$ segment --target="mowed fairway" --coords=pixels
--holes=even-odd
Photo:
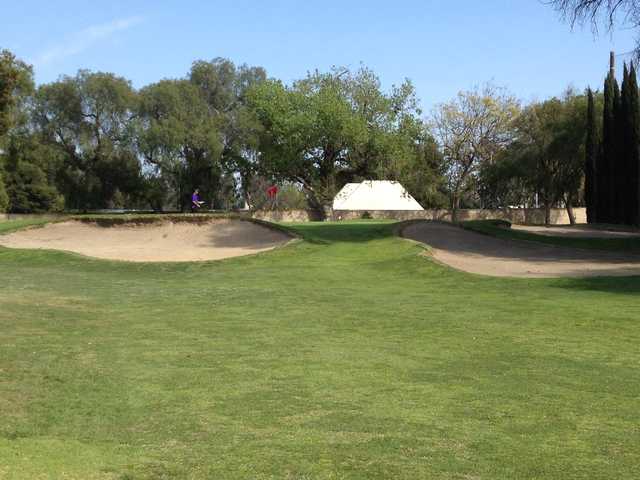
[[[260,255],[207,263],[139,264],[95,260],[60,252],[0,249],[0,479],[475,479],[637,479],[640,475],[640,278],[534,279],[490,278],[455,271],[430,261],[416,243],[394,237],[390,223],[312,223],[292,227],[307,240]]]

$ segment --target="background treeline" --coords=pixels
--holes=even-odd
[[[190,194],[197,186],[209,208],[265,207],[268,203],[264,190],[274,182],[280,184],[280,208],[312,208],[321,214],[344,183],[369,179],[399,180],[423,206],[434,208],[501,208],[512,206],[572,207],[583,204],[588,96],[569,90],[561,97],[523,106],[505,90],[489,84],[463,93],[424,116],[420,110],[414,89],[409,80],[384,92],[377,76],[370,69],[335,68],[328,72],[313,72],[290,85],[269,77],[262,67],[237,66],[229,60],[195,61],[185,78],[161,80],[136,91],[129,81],[111,73],[84,71],[35,87],[32,68],[5,50],[0,53],[0,210],[31,212],[116,208],[166,210],[188,209]],[[603,96],[595,93],[593,105],[597,132],[601,131]]]

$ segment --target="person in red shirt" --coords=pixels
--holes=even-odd
[[[268,197],[270,201],[271,207],[273,210],[277,205],[277,197],[278,189],[277,185],[271,185],[266,191]]]

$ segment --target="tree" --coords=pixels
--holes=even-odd
[[[481,165],[494,159],[512,140],[512,125],[519,112],[518,101],[504,90],[491,85],[487,85],[481,89],[459,93],[455,100],[438,106],[432,116],[435,135],[441,146],[447,170],[448,185],[451,197],[452,220],[457,222],[457,215],[463,196],[471,190]]]
[[[596,34],[602,24],[609,31],[613,30],[618,23],[621,27],[636,29],[640,27],[640,3],[636,0],[549,0],[548,2],[573,26],[577,24],[590,24]],[[640,54],[640,40],[636,45],[635,51],[637,58]]]
[[[582,96],[578,96],[569,91],[563,99],[554,98],[541,103],[533,104],[526,108],[515,124],[516,130],[516,139],[509,147],[507,153],[515,161],[521,164],[531,189],[539,195],[545,211],[545,224],[551,224],[551,208],[560,202],[564,202],[572,224],[576,222],[572,208],[576,201],[581,184],[584,164],[584,134],[586,126],[586,99]]]
[[[596,112],[594,99],[592,89],[588,89],[587,127],[585,145],[585,199],[588,223],[597,223],[598,215],[598,196],[596,180],[598,175],[596,166],[599,148],[599,142],[596,117]]]
[[[329,205],[337,189],[339,171],[346,168],[349,161],[348,151],[365,142],[366,126],[363,120],[355,115],[351,107],[340,91],[339,79],[332,77],[314,79],[314,83],[299,83],[290,89],[277,81],[267,81],[252,91],[251,105],[264,127],[260,145],[260,168],[265,176],[298,183],[305,189],[310,206],[320,216],[324,216],[324,208]]]
[[[596,189],[598,193],[598,222],[603,223],[610,223],[612,218],[612,201],[611,194],[612,162],[611,158],[615,147],[614,140],[614,135],[615,121],[614,116],[615,100],[614,87],[615,79],[610,72],[605,79],[604,86],[604,97],[602,128],[602,139],[601,150],[596,167],[598,173]]]
[[[0,174],[0,213],[3,213],[7,211],[9,204],[9,199],[3,179],[1,172]]]
[[[408,82],[386,94],[381,91],[378,78],[368,69],[362,68],[355,73],[345,69],[335,69],[328,73],[315,72],[288,87],[277,81],[269,80],[248,91],[249,105],[256,113],[263,127],[260,137],[259,169],[264,176],[299,184],[306,193],[310,207],[321,216],[330,205],[334,195],[345,183],[365,179],[389,178],[397,180],[421,152],[417,146],[425,128],[419,120],[413,88]]]
[[[18,117],[23,116],[24,112],[21,108],[23,103],[26,98],[33,90],[33,77],[32,68],[25,63],[18,59],[10,52],[6,50],[0,50],[0,141],[9,132],[10,128],[25,120]]]
[[[575,224],[576,220],[573,208],[579,201],[579,193],[583,183],[584,173],[584,162],[587,98],[583,95],[577,95],[573,90],[569,89],[562,100],[563,114],[557,137],[557,150],[560,157],[560,166],[555,185],[558,194],[565,206],[571,225]]]
[[[498,154],[494,162],[484,164],[480,167],[479,176],[479,194],[481,202],[483,208],[496,209],[507,208],[511,206],[531,206],[536,190],[532,187],[531,174],[532,166],[525,161],[509,146]]]
[[[49,158],[49,150],[32,136],[23,134],[12,137],[7,149],[5,156],[6,186],[8,198],[9,211],[16,213],[42,213],[52,211],[61,211],[64,206],[64,198],[59,193],[48,174],[47,169]]]
[[[422,132],[413,143],[414,153],[406,157],[396,174],[383,174],[379,178],[391,178],[400,182],[406,189],[409,194],[425,208],[447,208],[449,195],[445,173],[444,159],[436,141],[424,128]]]
[[[640,225],[640,102],[635,67],[632,62],[625,78],[622,95],[623,99],[621,113],[624,120],[622,137],[623,141],[622,155],[622,165],[624,170],[620,178],[619,188],[622,192],[625,216],[621,219],[622,223]]]
[[[189,76],[189,81],[200,89],[209,107],[210,115],[216,119],[222,144],[221,163],[227,175],[238,174],[245,200],[251,203],[249,187],[253,176],[258,173],[257,157],[259,148],[259,140],[262,127],[256,115],[247,105],[247,91],[266,80],[266,71],[262,68],[245,65],[235,66],[233,62],[223,58],[217,58],[209,62],[200,60],[193,63]]]
[[[208,104],[198,87],[187,80],[163,80],[157,83],[147,86],[140,91],[139,115],[138,148],[146,163],[153,171],[155,176],[163,178],[171,188],[175,195],[174,201],[178,209],[185,209],[189,204],[189,194],[196,188],[200,188],[202,197],[212,204],[222,175],[221,158],[223,147],[221,138],[219,121],[210,114]]]
[[[616,80],[614,78],[613,133],[613,138],[612,149],[609,156],[610,176],[609,183],[611,208],[610,215],[610,220],[612,223],[621,224],[625,222],[625,212],[627,205],[625,199],[625,189],[621,187],[626,184],[625,148],[625,141],[626,119],[624,112],[623,97],[621,88],[619,88]],[[626,65],[624,65],[623,72],[623,85],[628,84],[628,71]]]
[[[109,73],[94,73],[82,70],[74,77],[64,77],[59,81],[41,86],[38,90],[35,101],[34,122],[44,138],[65,157],[58,180],[70,207],[84,210],[92,208],[108,208],[115,205],[115,200],[124,198],[133,203],[140,192],[142,181],[140,165],[134,147],[135,132],[133,118],[136,101],[136,95],[128,81]]]

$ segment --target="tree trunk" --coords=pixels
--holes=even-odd
[[[546,201],[544,205],[545,217],[545,226],[549,227],[551,224],[551,204],[547,202]]]
[[[458,194],[453,194],[452,200],[451,219],[452,223],[457,223],[459,218],[458,211],[459,211],[460,199]]]
[[[572,226],[576,224],[575,214],[573,208],[571,199],[568,195],[565,200],[565,204],[568,216],[570,221],[570,225],[572,225]]]
[[[321,221],[326,220],[326,212],[323,204],[318,198],[314,191],[310,188],[305,186],[307,201],[309,208],[313,215],[314,219]]]

